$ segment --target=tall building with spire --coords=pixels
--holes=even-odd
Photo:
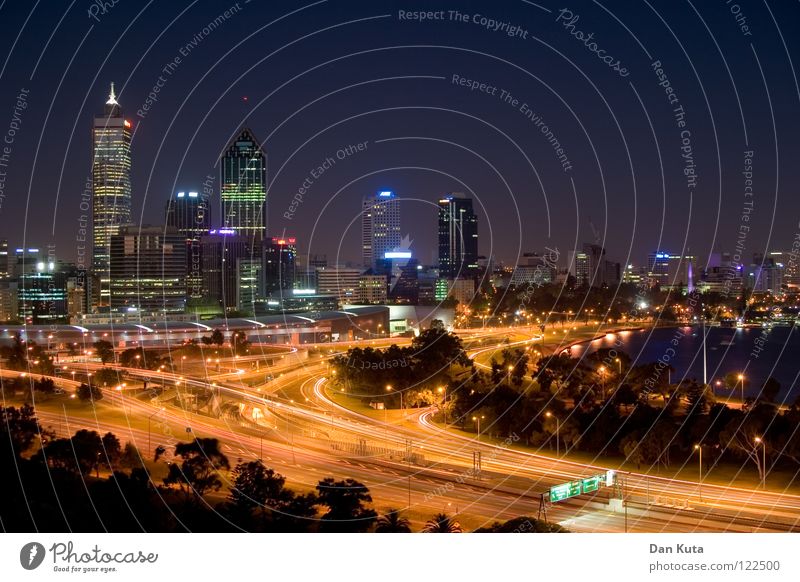
[[[266,158],[261,146],[250,129],[244,128],[228,147],[220,161],[221,183],[221,216],[224,227],[235,231],[238,236],[250,237],[260,241],[266,236],[267,218],[267,183]]]
[[[112,82],[110,93],[102,114],[95,116],[92,129],[92,169],[93,203],[92,209],[93,255],[92,263],[95,275],[100,281],[99,300],[101,305],[108,305],[110,278],[109,274],[111,237],[120,233],[120,228],[131,223],[131,150],[132,128],[131,122],[124,119],[122,110],[117,101]]]

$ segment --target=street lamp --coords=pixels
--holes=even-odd
[[[508,368],[508,376],[507,374],[509,386],[511,385],[511,374],[514,369],[514,367],[513,365],[509,365]]]
[[[480,416],[474,416],[473,415],[472,420],[477,423],[477,437],[480,438],[481,432],[481,426],[480,428],[481,423],[481,419],[483,419],[486,417],[482,415]]]
[[[744,375],[740,373],[737,377],[738,382],[742,383],[741,384],[741,409],[744,410],[745,397],[744,396]]]
[[[766,442],[760,437],[755,437],[754,441],[756,446],[761,443],[762,447],[762,465],[761,469],[762,477],[762,489],[766,489]]]
[[[703,478],[702,469],[702,445],[696,444],[694,446],[694,450],[698,451],[699,455],[699,469],[698,467],[699,475],[699,479],[698,483],[699,495],[700,502],[702,502],[702,482]]]
[[[445,429],[447,429],[447,406],[446,408],[447,400],[447,390],[446,386],[441,386],[437,388],[437,392],[443,395],[442,408],[443,406],[444,415]]]
[[[620,375],[622,374],[621,365],[621,361],[619,357],[615,358],[615,361],[618,365],[619,373]]]
[[[400,396],[400,406],[401,410],[404,410],[403,393],[402,391],[399,392]],[[386,387],[386,391],[388,392],[392,392],[393,391],[393,387],[391,385],[387,385]]]
[[[549,411],[545,412],[545,416],[549,418],[553,417],[556,422],[556,435],[557,453],[557,457],[561,458],[560,457],[560,422],[559,418],[555,416]]]
[[[605,366],[600,366],[599,370],[598,370],[601,378],[601,382],[602,398],[605,399],[605,373],[606,369]]]

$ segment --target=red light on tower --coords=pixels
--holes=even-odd
[[[124,126],[128,128],[131,128],[132,126],[131,122],[128,120],[124,120]]]

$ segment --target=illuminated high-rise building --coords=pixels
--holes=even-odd
[[[385,190],[379,192],[373,197],[365,198],[362,202],[362,251],[363,263],[366,268],[375,268],[384,258],[385,253],[392,251],[401,245],[399,201],[392,191]]]
[[[444,278],[469,277],[475,275],[478,270],[478,244],[477,217],[473,210],[472,199],[464,197],[463,193],[455,193],[442,198],[438,202],[438,251],[440,276]]]
[[[111,238],[110,277],[110,303],[112,311],[158,313],[180,312],[184,310],[186,301],[186,247],[184,237],[173,228],[157,226],[137,226],[120,229],[120,233]]]
[[[93,248],[93,269],[100,282],[99,304],[108,304],[109,290],[110,243],[112,236],[117,235],[122,227],[131,223],[131,143],[132,135],[131,122],[125,119],[116,98],[113,84],[102,114],[95,116],[92,129],[92,176],[93,198],[92,208]]]
[[[188,299],[198,299],[203,297],[202,286],[202,247],[200,243],[200,238],[208,234],[210,227],[210,211],[208,197],[205,193],[179,191],[168,202],[166,208],[166,225],[174,228],[186,238],[187,275],[186,282]]]
[[[265,237],[267,224],[267,182],[266,159],[260,144],[249,129],[245,128],[231,143],[220,161],[221,185],[221,219],[225,228],[235,230],[238,236],[252,238],[259,242]]]

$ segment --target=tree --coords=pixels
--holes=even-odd
[[[555,523],[551,523],[531,517],[522,516],[507,521],[504,523],[494,522],[491,526],[478,529],[474,533],[570,533],[568,530]]]
[[[427,521],[422,531],[424,533],[462,533],[461,525],[451,517],[444,513],[438,513],[431,519]]]
[[[373,502],[367,487],[351,478],[336,482],[333,478],[328,477],[318,483],[317,487],[319,503],[326,506],[328,510],[321,518],[321,530],[327,532],[360,532],[367,531],[376,520],[377,514],[374,510],[366,508],[363,504]]]
[[[52,437],[53,433],[42,429],[36,417],[34,408],[29,405],[25,405],[20,408],[10,407],[0,407],[0,452],[9,447],[12,455],[18,457],[29,450],[41,433],[44,438]]]
[[[250,344],[244,331],[236,331],[231,334],[230,341],[234,354],[239,355],[243,355],[248,353]]]
[[[721,446],[737,455],[742,456],[749,460],[756,466],[760,479],[763,479],[765,470],[764,461],[765,454],[761,447],[766,447],[767,451],[771,450],[769,440],[764,433],[774,417],[774,407],[767,405],[762,405],[756,407],[742,417],[736,417],[732,419],[719,435]]]
[[[168,475],[164,479],[164,483],[169,486],[176,485],[188,496],[193,495],[199,498],[211,490],[218,491],[223,484],[218,475],[218,469],[229,469],[230,465],[226,456],[221,452],[219,440],[210,438],[198,438],[193,441],[186,443],[180,443],[175,446],[175,456],[181,459],[180,466],[177,462],[170,464]]]
[[[222,332],[218,329],[214,329],[210,335],[210,343],[218,346],[222,346],[224,342],[224,336]]]
[[[642,450],[639,446],[638,433],[634,432],[623,437],[620,443],[620,451],[624,455],[627,462],[635,464],[638,471],[644,459]]]
[[[102,445],[104,453],[104,457],[105,463],[111,471],[112,471],[122,456],[121,444],[118,438],[112,432],[107,432],[102,438]]]
[[[110,386],[118,384],[121,379],[121,373],[117,370],[110,368],[104,368],[97,371],[94,376],[95,382],[96,384],[104,386]]]
[[[96,431],[81,429],[72,437],[68,439],[55,439],[45,445],[41,451],[34,456],[35,459],[46,462],[49,467],[60,468],[72,473],[83,475],[88,475],[94,470],[98,472],[102,460],[103,444],[101,437]]]
[[[386,513],[378,518],[376,524],[375,532],[380,533],[410,533],[411,531],[409,520],[401,515],[398,509],[388,509]]]
[[[761,398],[768,402],[774,402],[781,389],[781,385],[779,381],[772,377],[770,377],[765,383],[761,391]]]
[[[135,469],[144,467],[140,453],[136,446],[129,442],[128,441],[125,445],[119,458],[119,465],[124,468]]]
[[[91,385],[83,383],[77,389],[78,398],[84,402],[89,401],[97,401],[102,400],[103,396],[102,391],[95,385]]]
[[[236,465],[233,472],[234,482],[229,494],[229,499],[239,513],[244,514],[249,514],[257,508],[261,509],[262,515],[268,512],[270,508],[277,507],[282,503],[290,500],[292,496],[289,491],[284,489],[285,481],[284,477],[270,468],[266,468],[261,460],[249,462],[243,462]]]
[[[93,346],[97,355],[101,361],[105,365],[108,361],[113,361],[114,357],[114,348],[112,343],[108,341],[104,340],[99,340],[94,342]]]
[[[13,337],[11,346],[4,346],[0,347],[0,354],[6,361],[6,367],[13,370],[18,370],[22,371],[27,369],[27,346],[19,333],[15,333]]]
[[[33,382],[33,386],[34,390],[39,391],[46,394],[53,394],[56,389],[55,382],[50,378],[42,378]]]

